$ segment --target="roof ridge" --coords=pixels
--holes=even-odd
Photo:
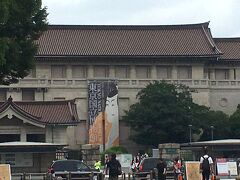
[[[49,31],[51,29],[80,29],[105,30],[129,30],[133,29],[142,30],[147,30],[164,29],[168,29],[193,28],[200,28],[203,26],[204,26],[208,27],[209,23],[209,20],[208,22],[192,24],[183,24],[165,25],[49,25],[48,27]]]
[[[71,102],[75,102],[75,100],[73,99],[69,100],[63,100],[49,101],[51,100],[47,101],[14,101],[15,103],[20,104],[54,104],[58,103],[58,104],[62,103],[66,104],[70,102],[71,104]]]
[[[231,41],[232,42],[236,41],[240,41],[240,37],[233,37],[229,38],[213,38],[214,41],[221,42],[227,42]]]
[[[33,120],[39,123],[43,123],[40,121],[41,117],[36,116],[32,114],[31,114],[23,109],[17,104],[12,101],[12,97],[10,96],[6,102],[2,104],[2,106],[0,108],[0,112],[4,111],[6,109],[11,106],[13,108],[21,113],[26,116],[31,118]]]
[[[215,43],[212,36],[211,35],[210,30],[208,30],[208,33],[206,30],[204,26],[202,26],[203,31],[206,36],[208,41],[212,47],[212,49],[213,51],[219,53],[217,54],[222,54],[222,53]]]

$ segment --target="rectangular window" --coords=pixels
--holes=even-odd
[[[45,142],[45,134],[27,134],[27,142]]]
[[[72,77],[75,78],[86,78],[87,72],[87,67],[86,66],[76,65],[77,66],[72,66]]]
[[[177,69],[178,79],[192,79],[192,67],[190,66],[178,66]]]
[[[127,66],[115,66],[115,77],[120,78],[129,78],[129,67]]]
[[[66,66],[62,65],[52,65],[51,68],[51,74],[52,78],[66,78]]]
[[[218,80],[228,80],[229,78],[229,69],[215,69],[215,79]]]
[[[0,102],[2,102],[6,101],[7,97],[7,91],[4,89],[0,89]]]
[[[31,89],[22,89],[22,101],[34,101],[35,99],[35,90]]]
[[[170,66],[157,66],[157,78],[160,79],[171,79],[172,73],[172,67]]]
[[[94,77],[99,78],[104,78],[109,77],[109,67],[107,66],[94,66]]]
[[[151,70],[149,66],[136,66],[136,77],[140,79],[146,79],[151,78]]]
[[[20,140],[20,134],[0,134],[0,143],[7,142],[21,141]]]

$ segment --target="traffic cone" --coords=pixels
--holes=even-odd
[[[182,174],[179,174],[178,179],[179,180],[183,180]]]
[[[215,180],[216,179],[214,174],[211,175],[211,180]]]

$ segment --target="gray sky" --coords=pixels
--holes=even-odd
[[[48,7],[48,14],[49,12],[48,20],[50,24],[60,24],[89,25],[160,25],[183,24],[200,23],[210,21],[210,27],[214,37],[240,37],[240,0],[42,0],[44,6]]]

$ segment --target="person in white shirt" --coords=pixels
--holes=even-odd
[[[213,168],[213,162],[212,158],[208,155],[207,148],[206,146],[204,149],[204,154],[200,159],[200,173],[202,173],[202,180],[209,180],[210,174],[213,174],[214,173]]]

